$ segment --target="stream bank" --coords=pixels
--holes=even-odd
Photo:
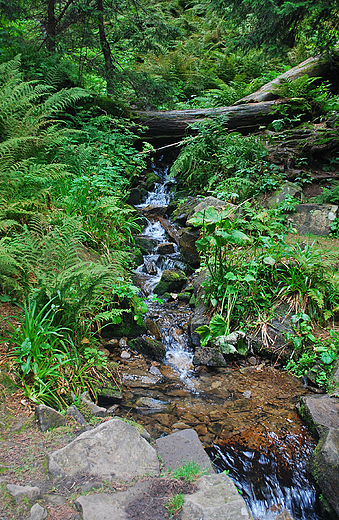
[[[139,244],[147,245],[142,264],[136,270],[134,282],[146,298],[149,309],[147,317],[148,333],[138,342],[127,339],[121,351],[111,350],[121,364],[123,391],[118,413],[131,417],[143,425],[155,439],[179,430],[192,428],[196,431],[219,471],[227,470],[244,494],[255,518],[266,519],[276,518],[286,509],[297,520],[317,520],[327,518],[317,502],[317,493],[308,469],[310,456],[316,445],[316,441],[298,415],[297,408],[300,397],[310,395],[310,390],[302,385],[301,381],[284,372],[268,357],[253,353],[246,359],[224,363],[224,366],[193,365],[192,322],[192,304],[188,303],[194,292],[194,284],[201,286],[191,277],[192,269],[182,262],[178,249],[181,230],[172,224],[168,218],[169,190],[175,182],[168,177],[169,163],[164,156],[152,167],[159,180],[144,200],[136,207],[148,220],[142,236],[138,237]],[[187,277],[177,289],[169,290],[161,304],[153,294],[164,272],[186,271]],[[148,348],[153,341],[165,345],[166,355],[164,361]],[[188,295],[186,300],[182,299],[182,294]]]

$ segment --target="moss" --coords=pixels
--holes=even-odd
[[[129,341],[129,347],[136,351],[152,358],[156,360],[162,360],[166,354],[166,350],[163,344],[159,341],[146,337],[142,337]]]
[[[191,298],[191,294],[187,292],[181,292],[183,293],[179,293],[177,297],[179,301],[182,301],[187,303],[189,302]]]
[[[152,171],[153,172],[148,173],[146,177],[146,187],[148,191],[153,191],[154,187],[155,184],[160,182],[161,180],[159,176],[157,175]]]
[[[180,292],[182,288],[185,284],[187,282],[187,278],[184,272],[179,270],[165,270],[162,274],[160,282],[156,286],[154,290],[155,294],[161,295],[165,293]]]

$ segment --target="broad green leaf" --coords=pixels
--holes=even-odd
[[[248,273],[244,276],[243,280],[249,283],[257,281],[256,280],[256,278],[252,275]]]
[[[225,275],[225,279],[232,281],[234,281],[238,279],[236,275],[232,272],[229,272]]]
[[[265,264],[273,266],[276,262],[274,258],[272,256],[268,256],[263,258],[263,261]]]
[[[332,362],[337,358],[332,356],[330,352],[323,352],[321,355],[321,361],[325,364],[327,365],[332,363]]]
[[[229,323],[225,321],[223,317],[217,314],[215,314],[212,318],[209,325],[210,330],[213,337],[223,336],[229,333]]]

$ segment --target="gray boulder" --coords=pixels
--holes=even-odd
[[[193,359],[193,364],[196,366],[204,365],[202,366],[223,367],[227,365],[227,364],[223,355],[217,348],[213,347],[207,347],[209,346],[202,347],[200,346],[196,348]]]
[[[195,244],[198,239],[200,235],[200,229],[196,228],[189,227],[185,227],[178,231],[180,252],[185,261],[192,267],[195,268],[199,267],[200,263],[199,253],[198,252]]]
[[[164,437],[157,439],[156,444],[156,448],[159,455],[164,464],[166,470],[171,469],[173,470],[178,468],[186,462],[190,462],[194,461],[200,467],[202,471],[212,474],[214,470],[212,466],[211,461],[203,448],[203,446],[195,430],[191,429],[185,429]]]
[[[290,182],[285,182],[279,189],[274,192],[272,196],[265,201],[265,205],[270,208],[276,207],[282,202],[289,196],[299,200],[303,200],[302,188],[298,185]]]
[[[227,475],[222,473],[215,475],[206,475],[197,480],[196,485],[198,489],[195,493],[184,496],[184,502],[180,518],[183,520],[196,520],[200,519],[209,520],[252,520],[252,516],[250,513],[244,500],[239,493],[235,485]]]
[[[84,417],[75,405],[72,405],[66,410],[66,414],[74,419],[78,424],[82,425],[86,425],[87,423],[85,418]]]
[[[26,519],[29,520],[44,520],[47,516],[47,511],[41,506],[37,503],[33,505],[30,511],[30,516]]]
[[[40,426],[41,431],[46,431],[52,428],[58,427],[67,424],[67,418],[55,410],[43,404],[35,406],[35,414]]]
[[[103,407],[101,407],[97,405],[92,401],[88,392],[83,392],[80,397],[81,401],[88,409],[91,414],[96,417],[105,417],[107,414],[107,409]]]
[[[115,418],[100,425],[95,429],[83,433],[63,448],[48,455],[48,465],[49,473],[55,477],[74,476],[80,474],[84,474],[101,477],[107,480],[115,479],[130,480],[136,477],[148,474],[159,475],[159,462],[155,451],[133,426],[119,419]]]
[[[96,494],[78,497],[75,502],[76,507],[82,514],[83,520],[129,520],[130,517],[126,511],[126,509],[130,502],[137,500],[138,498],[142,499],[149,487],[149,482],[146,481],[138,483],[124,491],[111,494],[105,493]]]
[[[296,229],[299,234],[307,234],[309,233],[320,236],[328,236],[333,222],[337,216],[338,212],[338,206],[329,204],[300,204],[296,206],[296,212],[289,214],[288,220]]]
[[[11,484],[7,484],[7,489],[11,496],[15,499],[17,503],[26,498],[30,501],[33,501],[40,497],[41,493],[40,488],[39,488],[35,486],[23,486]]]
[[[311,471],[316,481],[327,500],[333,508],[335,512],[339,515],[339,497],[338,493],[339,485],[339,399],[325,395],[320,396],[305,396],[301,398],[300,412],[304,419],[308,422],[320,439],[311,459]]]

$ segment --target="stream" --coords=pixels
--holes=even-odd
[[[316,490],[308,471],[308,462],[316,444],[309,431],[298,416],[296,407],[301,396],[309,393],[299,380],[273,366],[270,361],[253,355],[246,360],[230,363],[224,368],[193,367],[193,352],[189,345],[188,324],[193,312],[189,304],[178,300],[175,294],[167,301],[159,302],[152,291],[160,279],[164,269],[187,269],[183,263],[177,246],[167,234],[158,217],[170,201],[169,192],[174,183],[169,174],[170,165],[162,155],[152,167],[161,180],[143,203],[137,206],[137,210],[148,218],[142,237],[154,245],[135,272],[134,283],[140,287],[140,294],[147,299],[148,311],[147,319],[156,324],[167,353],[164,362],[149,361],[143,356],[131,350],[121,362],[123,389],[123,401],[121,407],[128,416],[143,424],[154,439],[184,428],[194,428],[213,462],[217,472],[227,471],[249,506],[254,519],[271,520],[276,518],[288,520],[320,520],[326,518],[320,509]]]

